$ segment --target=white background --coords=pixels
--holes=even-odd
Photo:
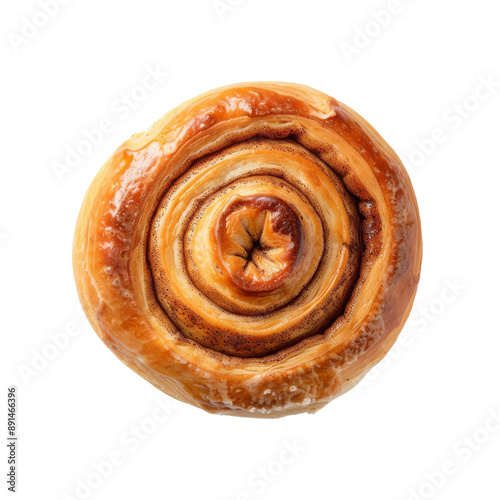
[[[1,136],[3,141],[0,189],[0,244],[3,395],[9,384],[19,387],[18,449],[19,456],[18,499],[112,498],[195,499],[219,500],[324,498],[328,499],[500,499],[500,411],[498,218],[500,81],[500,8],[491,0],[407,0],[319,1],[221,0],[218,10],[211,0],[183,1],[69,0],[47,19],[36,0],[4,2],[1,8]],[[142,131],[171,108],[200,92],[232,82],[276,80],[308,84],[338,98],[366,117],[405,160],[419,200],[424,234],[423,273],[412,317],[391,353],[359,386],[315,414],[265,420],[213,416],[169,399],[118,361],[93,332],[79,311],[71,265],[72,233],[85,191],[105,159],[133,133]],[[68,148],[76,148],[105,119],[113,126],[76,166],[58,176],[54,166],[65,163]],[[150,69],[161,72],[155,89],[136,90]],[[120,457],[111,470],[96,472],[94,465],[110,459]],[[174,407],[163,423],[157,401]],[[119,101],[131,92],[141,100],[125,107]],[[143,442],[131,436],[139,427]],[[5,446],[1,461],[7,468]]]

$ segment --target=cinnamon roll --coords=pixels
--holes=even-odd
[[[419,280],[422,251],[420,220],[414,191],[401,161],[371,125],[349,108],[325,94],[301,85],[282,83],[249,83],[233,85],[207,92],[169,112],[144,133],[135,135],[116,150],[95,178],[84,199],[76,227],[73,252],[74,272],[80,299],[94,330],[120,360],[165,393],[210,412],[252,417],[276,417],[303,412],[314,412],[355,385],[389,350],[409,315]]]

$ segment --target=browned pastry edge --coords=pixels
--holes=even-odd
[[[396,154],[367,122],[346,106],[320,92],[301,85],[278,83],[247,83],[216,89],[191,100],[168,113],[143,134],[134,136],[117,150],[103,167],[88,190],[78,219],[74,243],[74,269],[80,300],[93,327],[104,342],[124,363],[167,394],[211,412],[256,417],[275,417],[307,411],[312,413],[353,386],[390,349],[409,314],[419,280],[422,251],[420,220],[415,196],[408,176]],[[207,349],[179,333],[156,301],[146,256],[147,228],[162,194],[196,159],[229,145],[256,136],[271,138],[291,138],[313,152],[335,171],[351,194],[357,198],[363,219],[364,250],[360,275],[344,314],[322,333],[307,338],[272,355],[259,358],[238,358]]]

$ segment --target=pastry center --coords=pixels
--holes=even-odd
[[[219,259],[234,284],[244,292],[269,292],[282,286],[293,271],[302,252],[303,242],[302,226],[296,213],[285,201],[273,196],[250,196],[238,198],[225,207],[218,220],[216,228],[216,237]]]

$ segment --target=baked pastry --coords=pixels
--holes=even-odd
[[[127,140],[107,161],[87,191],[77,223],[73,253],[75,278],[82,305],[95,331],[120,360],[165,393],[212,413],[259,417],[276,417],[303,412],[314,412],[355,385],[390,349],[410,312],[419,279],[422,253],[420,218],[413,188],[401,161],[373,127],[351,109],[319,91],[297,84],[260,82],[232,85],[207,92],[175,108],[146,131]]]

